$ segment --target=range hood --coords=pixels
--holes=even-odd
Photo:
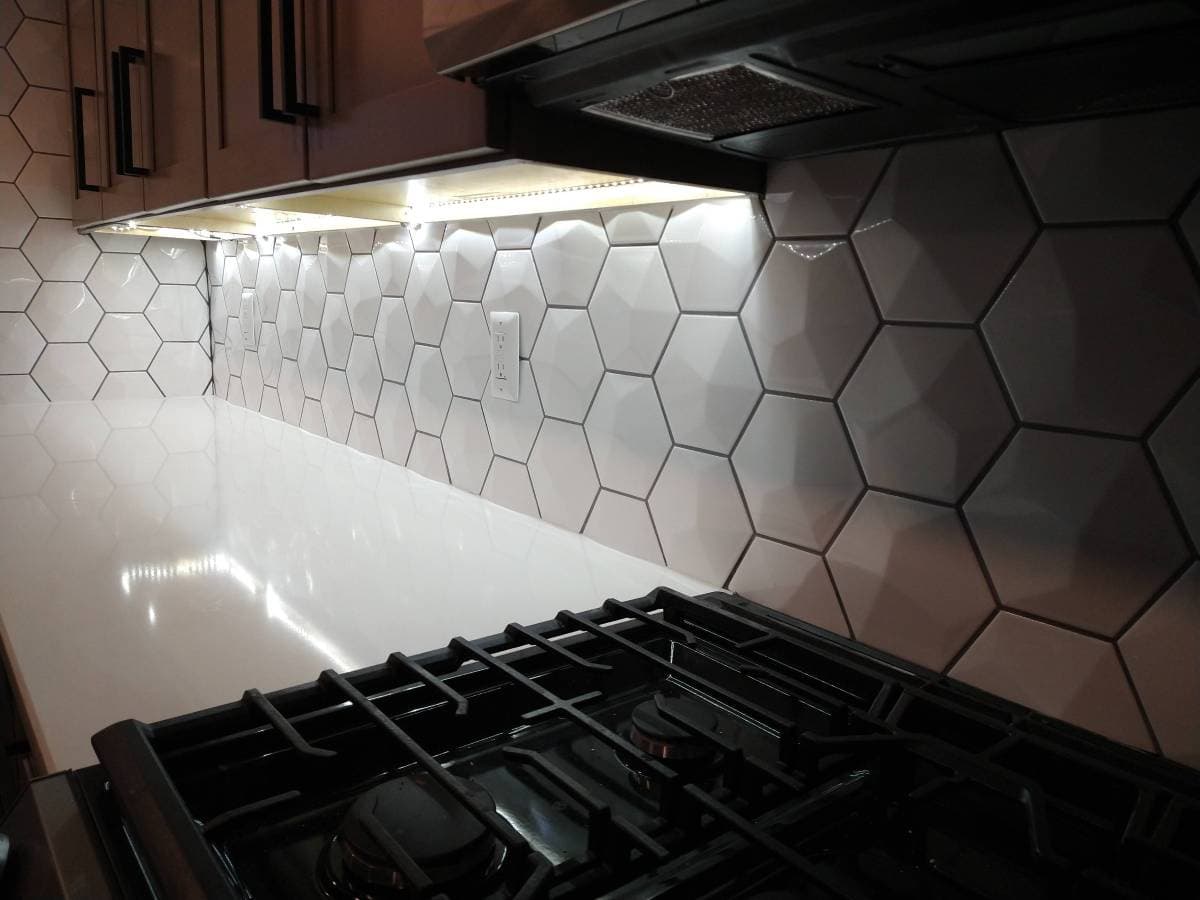
[[[425,1],[425,47],[438,70],[526,100],[534,108],[571,114],[578,120],[617,123],[629,133],[653,134],[745,159],[785,159],[926,137],[1200,101],[1200,7],[1189,0],[691,0],[580,0],[550,4],[537,0],[465,0],[456,4]]]

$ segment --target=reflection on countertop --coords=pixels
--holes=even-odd
[[[0,625],[18,688],[30,713],[35,743],[48,770],[92,763],[90,735],[113,721],[131,717],[149,722],[236,699],[248,687],[270,690],[313,679],[323,668],[349,670],[381,662],[393,649],[413,653],[435,648],[457,635],[479,636],[498,632],[510,621],[540,622],[562,609],[588,609],[610,596],[628,599],[663,583],[693,594],[708,586],[288,425],[208,397],[0,406]]]

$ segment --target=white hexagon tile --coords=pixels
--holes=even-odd
[[[1200,245],[1199,163],[1186,140],[1165,144],[1195,112],[1173,112],[938,141],[790,162],[770,170],[766,196],[371,230],[268,241],[243,256],[234,242],[208,252],[216,392],[391,462],[698,578],[1138,747],[1155,746],[1193,766],[1200,757],[1200,735],[1171,702],[1172,686],[1196,694],[1182,663],[1198,645],[1194,608],[1198,507],[1194,459],[1200,440],[1200,296],[1194,272]],[[70,344],[107,315],[144,315],[163,343],[148,372],[165,391],[164,355],[194,333],[193,297],[159,287],[153,247],[96,244],[37,218],[13,256],[0,253],[2,301],[0,397],[95,391],[108,375],[101,357],[138,350]],[[520,314],[519,400],[491,394],[489,312]],[[247,344],[240,317],[242,289],[253,288],[261,323],[257,346]],[[17,131],[20,165],[45,137]],[[45,199],[21,190],[36,215]],[[1120,152],[1097,153],[1098,135]],[[113,291],[125,272],[133,291]],[[65,278],[87,288],[48,286]]]

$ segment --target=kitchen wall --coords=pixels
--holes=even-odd
[[[765,198],[357,232],[209,246],[215,382],[218,395],[718,585],[1131,745],[1200,766],[1200,562],[1200,299],[1195,266],[1200,244],[1200,111],[1181,110],[865,151],[781,166]],[[516,310],[521,317],[520,401],[509,403],[490,395],[488,311]]]
[[[0,0],[0,403],[120,396],[199,395],[211,382],[203,246],[196,242],[103,235],[79,236],[70,223],[73,188],[64,15],[62,0]]]

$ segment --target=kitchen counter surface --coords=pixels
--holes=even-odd
[[[415,653],[439,647],[455,635],[480,636],[499,632],[509,621],[538,622],[565,608],[589,609],[610,596],[629,599],[663,583],[693,594],[711,587],[285,424],[210,398],[0,407],[0,623],[17,689],[29,711],[35,746],[46,771],[94,763],[89,737],[103,726],[125,717],[153,721],[233,700],[251,686],[267,691],[311,680],[324,668],[349,670],[381,662],[393,650]]]

